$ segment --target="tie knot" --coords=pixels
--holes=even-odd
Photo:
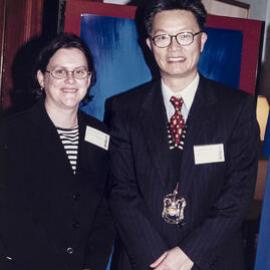
[[[174,96],[173,95],[170,99],[170,101],[174,107],[176,111],[181,111],[182,105],[183,105],[183,101],[182,97],[178,98]]]

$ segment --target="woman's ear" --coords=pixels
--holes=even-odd
[[[207,34],[208,33],[203,32],[201,35],[201,42],[200,46],[201,46],[200,50],[202,53],[203,50],[208,37]]]
[[[44,88],[44,74],[40,71],[42,70],[38,70],[37,73],[37,79],[41,88]]]

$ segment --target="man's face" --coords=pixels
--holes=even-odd
[[[197,72],[197,65],[199,60],[200,54],[203,50],[207,37],[206,33],[201,33],[193,37],[195,38],[192,44],[183,46],[178,44],[175,38],[173,38],[171,43],[168,47],[162,48],[157,47],[149,37],[146,41],[150,49],[153,53],[160,70],[162,78],[166,81],[167,80],[175,78],[183,79],[190,81],[194,78]],[[190,11],[180,10],[172,10],[168,11],[163,11],[156,14],[154,18],[151,36],[152,37],[163,34],[175,35],[181,32],[187,32],[196,33],[200,31],[198,24],[194,15]]]

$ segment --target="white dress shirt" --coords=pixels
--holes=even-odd
[[[178,98],[182,97],[182,98],[184,102],[182,107],[181,112],[186,123],[187,118],[195,96],[199,83],[199,77],[198,72],[197,74],[193,81],[186,87],[182,90],[177,92],[172,91],[161,79],[161,86],[163,98],[166,110],[167,117],[168,121],[169,121],[171,117],[175,112],[175,110],[170,100],[171,97],[174,96]]]
[[[193,81],[186,87],[182,90],[177,92],[172,91],[161,79],[161,85],[163,98],[166,110],[167,118],[169,123],[171,117],[175,112],[175,110],[170,100],[171,97],[174,96],[178,98],[182,97],[183,101],[184,102],[182,107],[181,112],[185,121],[186,122],[198,87],[199,83],[199,77],[198,72],[197,74]],[[192,260],[182,251],[180,247],[179,248],[179,252],[178,257],[182,262],[181,270],[191,270],[194,264]]]

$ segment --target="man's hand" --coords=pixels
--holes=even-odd
[[[189,258],[179,247],[176,247],[172,249],[167,251],[160,256],[157,260],[150,265],[150,267],[156,270],[190,270],[194,264]]]

